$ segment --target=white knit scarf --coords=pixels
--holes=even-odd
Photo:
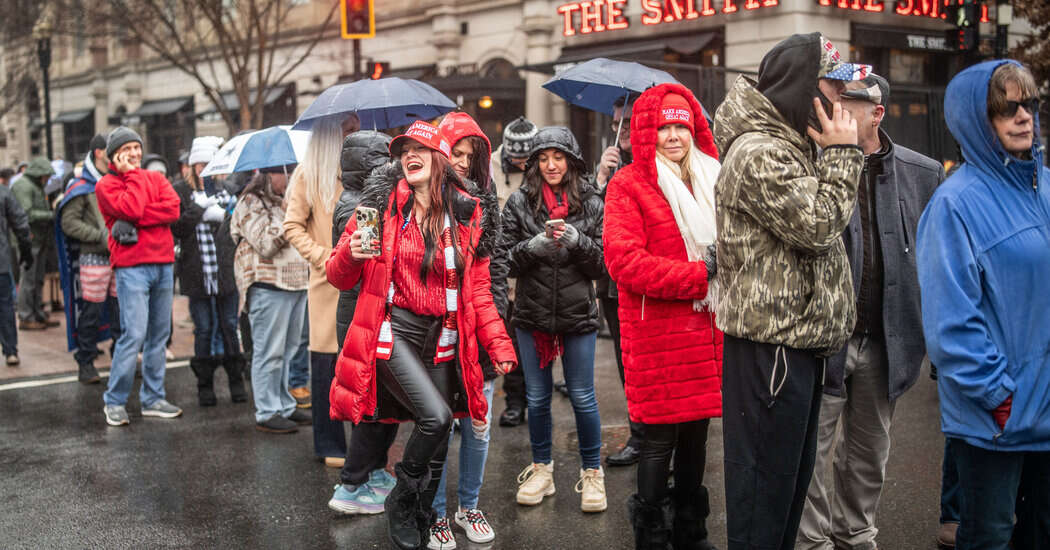
[[[707,260],[707,247],[715,243],[717,236],[714,187],[720,170],[720,163],[697,149],[694,143],[690,148],[687,158],[692,189],[692,194],[683,182],[680,165],[656,152],[657,182],[670,206],[685,245],[689,262],[693,262]],[[707,296],[702,300],[694,300],[693,308],[697,311],[714,311],[718,301],[718,288],[716,280],[709,280]]]

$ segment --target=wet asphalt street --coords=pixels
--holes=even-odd
[[[325,506],[339,475],[313,458],[311,429],[291,435],[268,435],[254,430],[250,404],[230,404],[223,375],[217,375],[220,405],[205,410],[196,405],[195,380],[187,367],[169,369],[167,383],[168,399],[186,409],[183,417],[173,421],[139,417],[136,391],[129,406],[131,427],[109,428],[102,417],[101,386],[83,386],[73,381],[12,390],[9,379],[0,384],[0,548],[389,548],[383,516],[339,517]],[[617,549],[634,547],[624,503],[634,490],[634,467],[606,469],[609,509],[603,514],[583,515],[574,488],[580,464],[575,450],[573,417],[567,398],[555,396],[555,474],[557,494],[532,509],[514,503],[515,477],[530,462],[527,427],[495,428],[480,505],[498,534],[493,543],[473,546],[457,528],[458,548],[541,549]],[[935,385],[924,375],[897,404],[888,477],[879,513],[880,549],[934,549],[943,440],[939,434]],[[603,423],[603,458],[626,440],[625,407],[609,340],[600,340],[596,380]],[[706,480],[713,499],[709,527],[716,545],[725,548],[725,514],[723,497],[721,423],[711,423]],[[404,425],[393,452],[392,465],[409,433]],[[496,398],[495,413],[503,410],[503,398]],[[457,457],[458,437],[449,454]]]

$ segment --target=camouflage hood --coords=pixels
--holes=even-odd
[[[718,278],[723,294],[716,313],[718,327],[729,335],[753,341],[811,350],[827,356],[841,349],[853,330],[856,316],[851,274],[841,236],[855,208],[856,190],[863,164],[863,154],[858,146],[831,146],[817,157],[811,140],[796,131],[752,81],[740,77],[715,115],[715,140],[722,156],[722,167],[715,190],[718,227]]]
[[[719,151],[723,152],[728,151],[737,137],[749,132],[757,132],[786,141],[798,149],[805,151],[810,149],[809,140],[794,130],[769,99],[756,89],[757,83],[745,76],[740,76],[734,83],[722,104],[716,113],[716,123],[714,129],[714,140]]]

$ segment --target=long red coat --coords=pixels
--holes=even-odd
[[[608,270],[618,289],[622,352],[626,380],[625,389],[631,421],[655,424],[677,423],[721,416],[722,333],[715,327],[714,313],[693,311],[693,300],[707,297],[708,277],[704,262],[689,262],[684,242],[669,205],[658,185],[655,158],[659,106],[666,93],[679,93],[691,103],[695,127],[693,143],[709,156],[717,159],[717,150],[699,104],[688,90],[678,84],[665,84],[645,91],[634,104],[631,125],[633,163],[617,172],[607,187],[603,246]]]
[[[354,316],[336,363],[336,375],[330,390],[330,415],[332,419],[359,423],[362,419],[392,421],[405,419],[384,414],[392,404],[384,403],[382,408],[378,395],[390,395],[378,391],[375,366],[375,357],[380,328],[384,317],[387,293],[392,275],[393,244],[397,242],[403,219],[401,215],[411,195],[409,185],[399,178],[379,182],[366,188],[362,204],[379,208],[382,225],[382,253],[380,257],[359,262],[352,259],[349,247],[350,236],[356,229],[356,219],[352,216],[326,264],[327,279],[340,290],[352,289],[360,280],[361,287]],[[458,316],[458,356],[469,416],[484,421],[489,407],[483,391],[484,378],[478,359],[478,343],[484,346],[494,362],[517,362],[512,342],[493,303],[488,257],[475,254],[483,238],[483,200],[460,191],[464,203],[474,208],[467,216],[469,223],[455,223],[464,255],[464,264],[459,291]],[[486,231],[499,231],[486,226]]]

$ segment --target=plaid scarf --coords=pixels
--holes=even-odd
[[[211,224],[202,221],[196,225],[196,234],[200,252],[205,294],[214,296],[219,294],[217,253]],[[229,206],[232,198],[225,190],[219,190],[214,196],[220,206],[225,209]],[[206,195],[205,191],[194,191],[192,196],[196,197],[198,193]]]
[[[455,251],[453,246],[451,220],[447,212],[444,217],[444,225],[441,237],[444,253],[446,309],[434,359],[435,364],[451,361],[455,356],[458,339],[457,320],[458,300],[457,277],[455,262]],[[388,290],[384,320],[381,326],[376,351],[376,358],[384,360],[388,360],[391,356],[393,344],[393,338],[391,322],[391,313],[395,287],[391,279]],[[398,234],[404,231],[411,219],[407,217]],[[396,256],[392,259],[396,262]]]

